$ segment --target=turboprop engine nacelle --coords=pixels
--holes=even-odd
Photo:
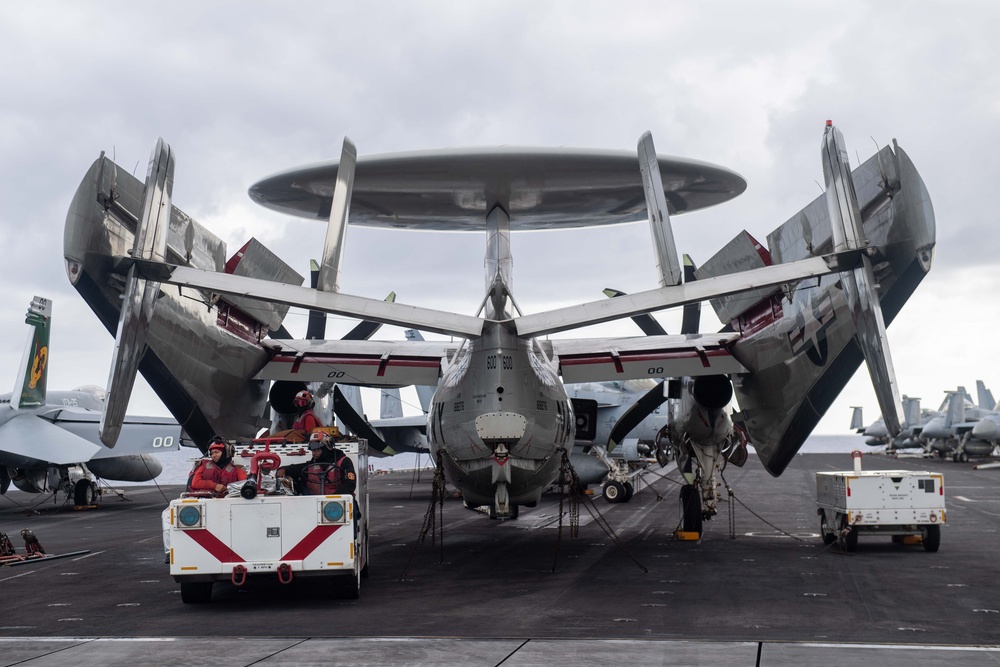
[[[678,443],[686,439],[697,443],[720,444],[728,438],[732,431],[732,423],[726,410],[733,396],[733,387],[729,377],[722,375],[694,377],[681,380],[680,400],[674,402],[671,421],[672,440]]]

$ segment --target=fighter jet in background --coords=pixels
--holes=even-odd
[[[346,140],[341,160],[281,173],[251,187],[251,198],[277,211],[330,221],[317,291],[280,279],[288,267],[258,248],[230,271],[222,242],[170,203],[174,156],[162,141],[155,147],[145,186],[102,156],[85,176],[68,214],[64,251],[70,280],[110,330],[119,332],[102,437],[112,443],[137,368],[199,443],[212,431],[234,436],[256,432],[267,395],[314,380],[372,386],[437,385],[426,426],[431,453],[470,504],[491,505],[498,516],[512,516],[519,505],[532,505],[558,475],[582,423],[594,424],[593,405],[573,403],[565,384],[669,377],[694,379],[681,387],[690,406],[710,406],[735,394],[740,406],[739,420],[767,470],[780,474],[856,369],[866,360],[889,429],[898,430],[898,399],[884,329],[930,268],[935,234],[929,195],[911,162],[899,146],[885,148],[852,173],[840,132],[828,126],[821,148],[828,191],[772,233],[767,249],[740,236],[708,262],[696,282],[682,284],[669,217],[728,200],[744,191],[745,181],[729,170],[695,161],[657,155],[647,134],[640,141],[639,162],[631,152],[521,149],[453,150],[358,158]],[[348,219],[359,225],[486,231],[485,292],[479,313],[464,315],[342,294],[338,287]],[[660,281],[659,289],[535,314],[522,314],[514,298],[511,231],[637,221],[649,220]],[[269,340],[290,305],[453,336],[462,342]],[[709,299],[731,331],[715,334],[560,340],[551,334]],[[714,492],[715,463],[723,448],[708,438],[697,452],[687,495],[695,506]]]
[[[25,318],[31,328],[13,393],[0,395],[0,493],[6,493],[11,483],[20,490],[32,493],[62,491],[79,505],[93,504],[97,491],[97,478],[118,481],[150,481],[162,472],[162,465],[152,454],[179,449],[182,430],[172,418],[144,417],[126,417],[120,443],[112,450],[101,446],[97,428],[104,405],[104,390],[95,386],[86,386],[70,391],[47,391],[47,374],[49,366],[49,336],[52,313],[52,301],[35,296]]]

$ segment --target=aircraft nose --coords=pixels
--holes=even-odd
[[[945,429],[943,420],[937,419],[933,419],[924,426],[922,431],[922,435],[927,438],[932,439],[946,438],[948,434]]]
[[[1000,432],[998,425],[992,418],[985,418],[977,421],[972,430],[972,434],[975,438],[988,441],[992,441],[997,439]]]

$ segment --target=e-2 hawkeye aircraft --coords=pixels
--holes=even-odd
[[[623,151],[500,148],[377,155],[360,159],[347,139],[340,160],[282,172],[250,187],[251,198],[276,211],[329,221],[318,289],[304,288],[286,264],[254,241],[227,262],[223,242],[171,204],[174,156],[162,139],[155,146],[144,185],[102,155],[85,175],[67,215],[64,252],[69,279],[117,340],[101,437],[113,444],[137,368],[192,437],[204,446],[211,434],[250,435],[260,427],[265,402],[312,380],[374,386],[437,385],[427,423],[431,451],[469,504],[492,505],[497,516],[511,516],[519,505],[532,505],[559,474],[563,455],[575,440],[577,414],[563,383],[669,377],[685,378],[688,410],[733,392],[742,408],[739,418],[766,469],[778,476],[862,361],[866,360],[887,425],[899,431],[898,400],[884,329],[930,268],[935,236],[933,212],[925,186],[903,149],[886,147],[852,173],[841,133],[828,125],[821,148],[828,191],[768,236],[768,248],[753,246],[745,232],[723,249],[700,280],[683,285],[669,217],[726,201],[745,190],[745,180],[730,170],[701,162],[657,155],[648,132],[639,142],[639,156]],[[523,314],[514,299],[510,234],[514,231],[634,222],[645,217],[649,220],[661,286],[657,289],[535,314]],[[339,283],[348,219],[352,224],[423,229],[486,231],[485,295],[476,315],[456,314],[340,293]],[[268,340],[290,306],[454,336],[462,342]],[[548,335],[709,299],[731,329],[717,334],[559,340]],[[690,439],[699,469],[685,495],[705,498],[714,487],[719,444]]]
[[[11,483],[20,490],[32,493],[62,491],[78,505],[93,504],[98,489],[96,479],[142,482],[152,480],[162,472],[162,465],[152,454],[177,450],[181,443],[181,430],[172,418],[129,416],[125,418],[122,441],[113,451],[102,446],[98,436],[98,425],[103,410],[104,390],[95,386],[84,386],[71,391],[46,391],[49,362],[49,340],[52,312],[52,300],[35,296],[29,307],[25,321],[31,328],[17,378],[17,385],[12,393],[0,395],[0,494],[6,494]]]

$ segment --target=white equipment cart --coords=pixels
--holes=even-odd
[[[290,583],[295,577],[331,577],[337,597],[358,598],[361,580],[368,572],[368,461],[366,440],[347,439],[335,443],[354,463],[357,478],[355,494],[317,495],[295,495],[288,484],[275,479],[273,471],[284,464],[308,462],[311,458],[305,445],[262,440],[240,446],[235,459],[238,464],[248,462],[248,480],[232,483],[226,498],[207,497],[203,494],[184,494],[169,504],[169,572],[180,585],[182,601],[188,604],[210,601],[214,581],[229,581],[240,587],[253,578],[276,577],[283,583]]]
[[[861,467],[861,451],[853,451],[854,471],[816,472],[817,501],[821,536],[827,546],[841,538],[847,551],[855,551],[859,535],[888,535],[896,542],[910,544],[922,543],[927,552],[936,552],[939,547],[941,526],[946,520],[943,474],[932,472],[902,471],[863,471]]]

